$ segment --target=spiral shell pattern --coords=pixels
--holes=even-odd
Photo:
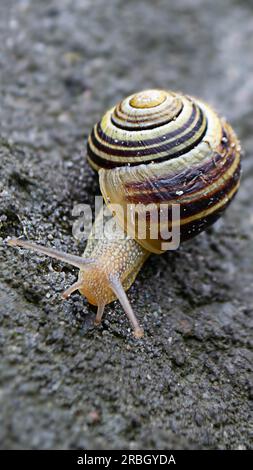
[[[99,171],[101,191],[107,204],[120,204],[124,212],[117,214],[121,226],[126,229],[128,204],[142,204],[138,213],[138,221],[133,222],[131,235],[150,252],[161,253],[163,239],[161,235],[156,239],[152,239],[148,229],[146,239],[138,239],[138,224],[154,222],[155,218],[151,213],[158,210],[159,216],[156,223],[160,226],[158,232],[162,233],[162,224],[171,225],[171,210],[169,210],[169,220],[163,223],[160,213],[161,204],[166,204],[171,208],[171,204],[180,204],[180,227],[181,241],[191,238],[216,221],[230,202],[238,189],[240,181],[240,144],[230,125],[216,114],[210,106],[197,99],[169,91],[155,90],[148,90],[130,96],[106,113],[100,122],[95,125],[88,140],[88,159],[93,168]],[[148,205],[149,211],[145,211]]]
[[[160,162],[171,158],[175,158],[190,150],[200,142],[206,132],[207,122],[202,110],[189,98],[174,93],[157,90],[149,90],[129,97],[107,112],[100,122],[95,125],[88,140],[88,157],[90,164],[97,170],[102,167],[107,169],[122,166],[135,166],[141,163]]]

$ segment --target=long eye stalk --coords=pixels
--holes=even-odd
[[[36,244],[26,241],[15,238],[8,240],[8,245],[15,247],[20,247],[32,250],[46,255],[50,257],[67,263],[80,269],[89,264],[94,262],[94,259],[90,259],[84,258],[74,255],[59,251],[55,249]]]

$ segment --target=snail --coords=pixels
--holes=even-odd
[[[161,204],[180,204],[180,236],[182,241],[192,238],[215,222],[220,216],[236,194],[240,183],[240,144],[231,126],[206,103],[198,99],[179,93],[161,90],[146,90],[129,96],[107,112],[93,128],[88,138],[87,151],[88,162],[99,174],[100,188],[105,202],[109,208],[114,204],[119,204],[122,210],[116,217],[122,235],[120,240],[114,236],[95,239],[94,228],[100,228],[101,216],[96,220],[82,257],[60,252],[56,250],[14,238],[8,241],[9,245],[27,248],[60,260],[79,268],[79,280],[63,293],[63,298],[68,298],[71,293],[77,290],[87,298],[90,303],[97,306],[96,325],[101,322],[105,305],[116,299],[119,300],[132,325],[135,337],[143,337],[143,330],[134,313],[126,294],[143,264],[151,253],[159,254],[163,252],[163,239],[158,229],[159,236],[154,239],[150,236],[151,222],[159,226],[160,218],[152,219],[152,212],[161,212]],[[138,238],[138,231],[134,225],[135,216],[130,223],[131,233],[126,233],[127,205],[136,204],[140,208],[137,225],[147,224],[146,237]],[[148,204],[150,211],[144,212]],[[169,219],[163,223],[169,225]]]

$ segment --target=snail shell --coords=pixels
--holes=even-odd
[[[95,323],[100,324],[105,305],[118,298],[134,330],[134,335],[138,338],[143,336],[143,330],[135,315],[125,292],[130,286],[151,252],[160,253],[164,250],[163,235],[171,228],[173,203],[181,204],[180,224],[181,240],[185,240],[196,235],[217,220],[235,195],[240,183],[240,144],[230,125],[202,101],[170,91],[148,90],[130,96],[106,113],[102,119],[93,129],[88,141],[88,159],[93,168],[99,171],[100,187],[105,201],[109,206],[118,204],[121,209],[116,215],[121,226],[121,236],[119,240],[112,229],[111,237],[95,238],[93,231],[101,226],[102,233],[102,215],[98,215],[88,240],[85,251],[81,257],[18,239],[9,240],[10,245],[31,249],[68,263],[80,269],[78,280],[63,293],[64,299],[77,290],[88,299],[90,303],[98,306]],[[128,218],[128,206],[138,204],[138,217]],[[169,208],[168,217],[161,217],[164,204]],[[138,233],[143,233],[142,227],[147,228],[146,237],[140,238]],[[151,237],[155,226],[158,238]]]
[[[152,217],[152,211],[159,211],[162,204],[180,203],[180,227],[181,241],[191,238],[201,232],[218,219],[237,192],[240,182],[240,144],[232,128],[225,120],[220,118],[212,108],[201,100],[170,91],[148,90],[130,96],[108,111],[94,127],[88,140],[88,160],[92,167],[99,172],[100,186],[105,202],[109,204],[120,204],[124,215],[118,214],[118,221],[124,230],[127,226],[127,204],[141,204],[138,220],[130,223],[132,236],[149,252],[162,253],[162,242],[160,218],[158,218],[159,230],[159,239],[152,239],[149,235],[149,226],[146,239],[138,239],[138,224],[147,223],[156,219]],[[150,212],[144,209],[149,204]],[[170,217],[166,224],[170,226]]]

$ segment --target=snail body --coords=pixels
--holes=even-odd
[[[99,306],[95,323],[101,322],[104,306],[116,298],[119,299],[133,326],[135,336],[140,337],[143,333],[130,305],[125,292],[131,285],[140,269],[151,252],[159,254],[164,251],[163,234],[172,224],[172,204],[180,204],[180,237],[182,241],[192,238],[217,220],[229,204],[238,190],[240,182],[240,144],[230,125],[216,114],[210,106],[199,100],[175,92],[159,90],[148,90],[130,96],[106,113],[100,122],[95,125],[88,139],[87,156],[90,165],[98,172],[101,191],[104,199],[109,208],[118,206],[121,210],[115,212],[118,226],[117,237],[113,235],[96,240],[94,236],[94,225],[82,258],[65,254],[20,240],[12,239],[10,244],[33,249],[65,261],[80,268],[78,281],[63,294],[66,299],[77,288],[91,304]],[[128,206],[138,206],[138,217],[129,217]],[[160,217],[165,204],[168,208],[167,218]],[[143,225],[145,225],[145,237],[139,237]],[[101,214],[94,223],[99,226],[102,222]],[[151,236],[153,228],[157,228],[158,237]]]

